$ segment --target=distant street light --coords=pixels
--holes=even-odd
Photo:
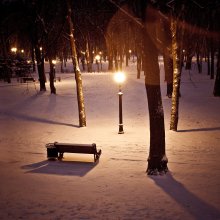
[[[125,78],[126,78],[124,73],[122,72],[116,72],[114,76],[114,80],[118,83],[119,87],[119,93],[118,91],[119,99],[119,130],[118,134],[124,134],[123,126],[123,122],[122,107],[122,96],[123,94],[121,88],[122,84],[125,80]]]
[[[52,60],[52,64],[55,65],[56,65],[56,60]]]
[[[100,55],[96,55],[95,57],[98,73],[99,71],[99,63],[101,59],[101,56]]]
[[[54,81],[56,82],[56,70],[55,72],[56,66],[55,66],[57,62],[56,60],[52,60],[53,72]]]
[[[39,47],[40,53],[41,58],[43,58],[43,48],[41,47]]]
[[[14,54],[15,53],[17,52],[17,48],[16,47],[12,47],[11,50]]]
[[[102,54],[103,54],[101,50],[99,53],[100,57],[100,62],[101,70],[102,72]]]
[[[128,52],[129,52],[129,59],[130,59],[132,51],[130,48]]]

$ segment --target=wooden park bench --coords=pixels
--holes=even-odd
[[[22,82],[25,83],[28,81],[36,82],[34,81],[36,80],[32,77],[21,77],[20,80],[21,84]]]
[[[101,154],[101,150],[97,151],[96,144],[80,144],[62,143],[55,142],[53,143],[46,144],[47,152],[47,158],[50,159],[57,159],[62,160],[64,152],[65,153],[76,153],[89,154],[93,154],[94,156],[94,162],[96,162],[99,158]]]

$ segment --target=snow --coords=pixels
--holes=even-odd
[[[160,61],[163,106],[165,115],[166,139],[166,155],[169,161],[168,165],[169,173],[162,176],[147,176],[145,172],[147,167],[147,159],[149,151],[149,123],[147,103],[143,73],[140,79],[136,79],[136,65],[132,62],[124,69],[127,74],[126,81],[122,86],[123,98],[123,108],[124,134],[118,134],[118,87],[113,79],[113,74],[106,71],[106,66],[104,62],[102,72],[82,73],[87,123],[87,128],[79,128],[76,90],[73,73],[59,73],[59,63],[56,69],[57,75],[61,77],[61,82],[55,82],[58,95],[51,95],[47,81],[47,92],[39,92],[39,83],[20,84],[14,79],[11,85],[0,81],[0,151],[0,172],[1,176],[0,187],[0,219],[115,219],[176,219],[180,220],[191,219],[220,219],[220,118],[219,114],[220,104],[219,98],[212,96],[214,82],[206,75],[205,62],[203,66],[203,73],[199,74],[194,65],[192,71],[184,71],[182,77],[178,132],[169,131],[169,126],[171,106],[171,100],[166,97],[166,85],[164,81],[163,62]],[[89,144],[96,143],[98,149],[102,149],[102,154],[98,163],[94,164],[92,155],[70,154],[64,154],[64,161],[48,161],[46,151],[45,144],[56,142]],[[70,62],[67,68],[71,68]]]

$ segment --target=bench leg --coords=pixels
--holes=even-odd
[[[99,158],[101,154],[101,150],[100,150],[95,154],[94,155],[94,161],[95,163],[98,159],[99,161]]]
[[[63,153],[59,153],[58,160],[62,160],[63,157]]]

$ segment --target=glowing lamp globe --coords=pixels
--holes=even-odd
[[[125,81],[126,77],[124,73],[125,72],[116,72],[114,75],[114,80],[119,84],[121,84]]]
[[[97,61],[100,61],[101,58],[100,55],[96,55],[95,58]]]
[[[15,53],[17,52],[17,48],[16,47],[12,47],[14,48],[11,48],[11,51]]]

